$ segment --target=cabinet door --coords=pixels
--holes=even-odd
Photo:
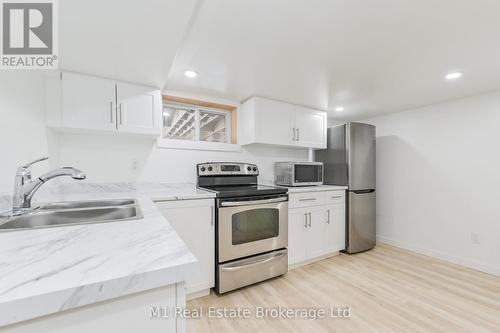
[[[288,228],[288,260],[290,265],[304,261],[307,257],[307,226],[306,224],[308,220],[307,214],[308,210],[304,209],[289,209]]]
[[[326,140],[327,118],[326,112],[306,108],[297,106],[295,112],[295,127],[298,128],[298,137],[294,144],[296,145],[305,147],[320,148],[326,148]]]
[[[161,91],[150,87],[134,85],[125,83],[117,83],[118,122],[118,131],[123,132],[145,134],[160,135],[161,127]]]
[[[259,98],[255,98],[254,105],[256,114],[255,125],[255,142],[260,143],[282,145],[289,145],[293,144],[294,132],[293,122],[294,114],[294,106],[284,103],[276,101]]]
[[[111,131],[116,131],[115,81],[104,79],[73,73],[65,72],[62,75],[62,100],[61,104],[62,110],[62,123],[63,127],[82,129],[89,129]]]
[[[325,254],[324,237],[326,225],[326,217],[324,211],[324,207],[312,207],[309,209],[308,234],[308,238],[307,242],[308,246],[307,253],[307,259],[313,259],[322,255]]]
[[[198,260],[199,265],[190,277],[186,282],[186,289],[187,293],[193,293],[212,288],[214,284],[215,247],[214,246],[215,235],[214,230],[214,199],[208,199],[206,200],[186,200],[159,202],[156,203],[162,214],[172,226]]]
[[[346,221],[345,216],[345,207],[344,203],[335,204],[329,205],[325,207],[326,219],[327,223],[326,228],[324,235],[324,244],[326,253],[329,253],[346,249],[345,248],[345,225]]]

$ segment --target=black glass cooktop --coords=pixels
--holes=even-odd
[[[274,195],[285,194],[289,191],[287,188],[271,186],[263,185],[228,185],[224,186],[211,186],[199,187],[200,189],[215,192],[218,198],[238,197],[261,195]]]

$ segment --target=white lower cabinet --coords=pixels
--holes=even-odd
[[[167,286],[140,292],[110,300],[96,303],[21,322],[0,328],[0,333],[38,333],[42,332],[73,333],[106,332],[134,333],[138,332],[159,333],[186,333],[186,319],[181,316],[175,316],[173,312],[175,308],[182,308],[186,306],[184,288],[184,283],[180,282]],[[27,312],[31,309],[23,309]]]
[[[345,225],[346,221],[345,204],[344,202],[336,204],[325,206],[326,212],[326,218],[325,231],[323,235],[323,242],[325,245],[325,249],[326,253],[331,252],[337,251],[345,249]]]
[[[288,250],[289,256],[289,265],[295,265],[334,253],[345,248],[345,196],[344,191],[328,191],[324,192],[317,192],[290,194],[289,224],[288,228],[289,232]],[[332,195],[342,197],[333,204],[325,204]]]
[[[215,261],[214,206],[215,203],[213,199],[202,199],[200,200],[189,200],[161,201],[155,202],[162,214],[172,226],[198,260],[199,264],[194,272],[186,281],[186,293],[191,295],[203,292],[208,293],[210,288],[214,287],[214,265]]]
[[[308,244],[306,230],[307,232],[307,216],[308,210],[304,208],[299,208],[295,209],[289,209],[288,228],[288,259],[289,265],[304,261],[306,260],[307,256],[307,246]]]

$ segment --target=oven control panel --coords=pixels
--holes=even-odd
[[[233,176],[238,175],[248,175],[257,176],[259,173],[258,167],[254,164],[246,163],[241,163],[233,162],[235,163],[221,162],[208,162],[206,163],[202,163],[197,165],[197,172],[198,176],[220,176],[229,175]]]

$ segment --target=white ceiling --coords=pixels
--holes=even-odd
[[[65,70],[69,70],[160,87],[164,85],[176,53],[184,38],[184,34],[197,7],[198,0],[142,0],[138,1],[108,0],[59,0],[59,21],[60,67]]]
[[[360,119],[471,95],[500,88],[500,0],[283,0],[211,0],[203,2],[176,57],[165,87],[172,90],[236,100],[242,100],[253,95],[264,96],[332,111],[338,104],[344,106],[345,112],[331,112],[331,116],[341,119]],[[193,4],[178,0],[174,9],[181,12],[179,16],[153,7],[147,13],[153,18],[147,22],[137,22],[127,14],[123,21],[131,24],[135,54],[142,48],[141,56],[147,59],[150,51],[163,52],[166,65],[174,52],[169,46],[169,40],[179,41],[178,32],[184,23],[186,12]],[[71,32],[72,52],[85,51],[85,57],[73,59],[72,66],[106,46],[101,42],[96,49],[92,40],[81,48],[77,32]],[[115,66],[128,66],[133,76],[152,75],[143,71],[145,67],[133,67],[138,59],[128,59],[118,46],[115,57],[123,57]],[[162,41],[156,36],[155,49],[150,44],[154,41],[142,30],[158,26],[161,19],[172,20],[177,24],[164,23],[174,30],[164,30]],[[106,26],[106,17],[99,17],[95,28],[95,36],[104,33],[111,36],[114,31],[123,28]],[[464,78],[456,82],[444,82],[443,77],[445,73],[457,70],[464,71]],[[78,7],[86,13],[86,19],[97,22],[88,11],[88,1],[81,1]],[[186,69],[195,69],[200,75],[195,79],[185,78],[182,73]],[[169,7],[172,2],[150,1],[158,6]],[[75,12],[73,17],[87,27],[88,23]],[[118,41],[116,45],[128,49],[127,41]],[[135,1],[142,6],[129,11],[143,10],[143,1]],[[166,68],[158,68],[158,79]],[[128,1],[114,1],[123,7]]]

